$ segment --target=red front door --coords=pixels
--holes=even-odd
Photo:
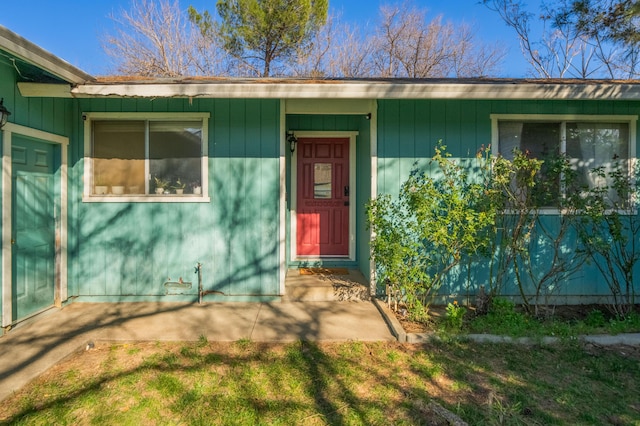
[[[334,256],[343,257],[349,254],[349,138],[300,138],[297,145],[297,184],[297,255],[302,256]]]

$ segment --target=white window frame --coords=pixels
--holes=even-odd
[[[582,115],[560,114],[491,114],[491,138],[492,154],[497,156],[500,152],[499,137],[499,121],[506,121],[539,122],[552,122],[559,123],[561,131],[560,138],[560,147],[561,153],[566,153],[566,122],[628,123],[629,127],[628,156],[629,160],[628,167],[628,173],[631,174],[635,167],[636,157],[636,149],[637,141],[636,137],[638,115]],[[549,207],[541,210],[542,214],[557,214],[561,211],[556,207]],[[564,188],[560,188],[561,193],[564,193]]]
[[[84,151],[83,202],[167,202],[171,203],[176,202],[182,203],[187,202],[210,202],[208,190],[208,125],[210,113],[165,113],[139,112],[135,113],[127,112],[87,112],[82,114],[84,122]],[[92,124],[93,120],[104,120],[161,121],[167,122],[174,121],[202,121],[202,149],[201,160],[202,182],[202,195],[167,195],[149,194],[97,195],[91,193],[93,164],[92,149]]]

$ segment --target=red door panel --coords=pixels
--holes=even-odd
[[[297,254],[301,256],[348,256],[349,212],[349,138],[299,138],[297,153],[298,175],[297,198]]]

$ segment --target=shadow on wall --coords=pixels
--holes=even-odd
[[[75,240],[70,239],[71,254],[74,270],[70,279],[71,295],[90,296],[114,296],[108,300],[117,301],[119,296],[165,296],[164,282],[182,280],[195,283],[189,293],[197,296],[197,278],[193,269],[199,261],[203,266],[203,285],[205,290],[221,292],[227,295],[265,295],[278,293],[278,224],[278,169],[270,170],[257,159],[227,160],[222,164],[213,166],[213,183],[210,187],[211,203],[85,203],[80,205],[78,218],[69,229],[69,236],[76,236]]]

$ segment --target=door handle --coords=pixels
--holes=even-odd
[[[347,197],[349,196],[349,186],[345,186],[344,189],[344,196]]]

